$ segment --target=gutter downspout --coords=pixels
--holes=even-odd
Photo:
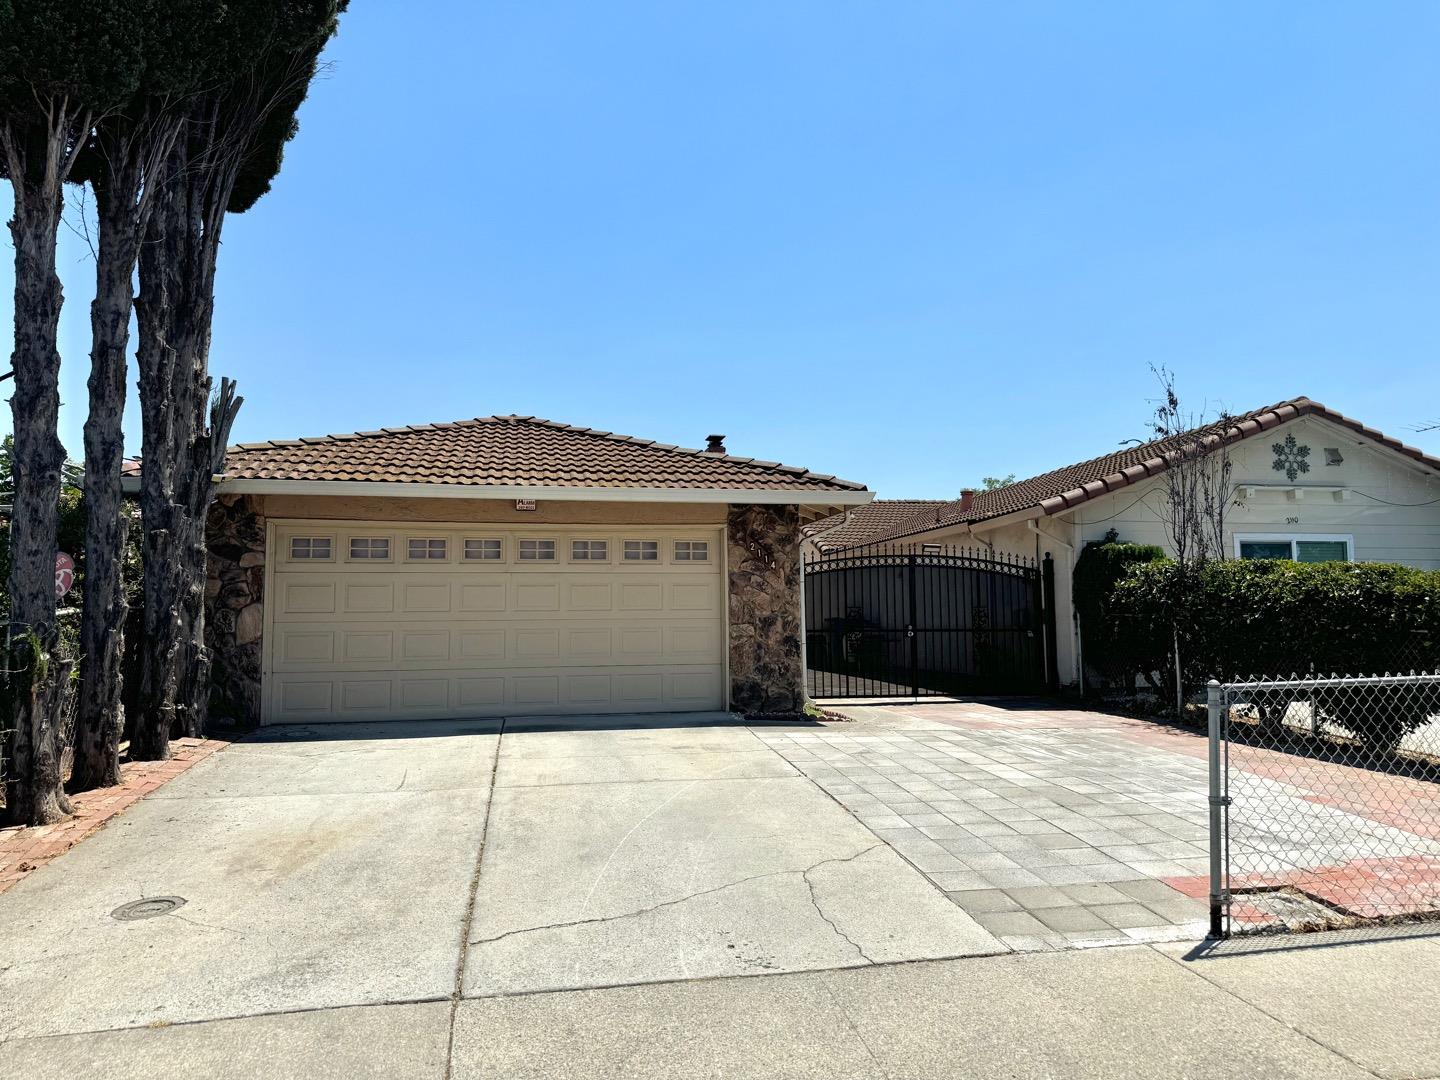
[[[1071,571],[1073,575],[1075,556],[1075,547],[1072,543],[1054,536],[1040,529],[1035,520],[1031,519],[1026,522],[1027,527],[1036,537],[1036,552],[1037,566],[1040,556],[1041,539],[1063,546],[1069,554]],[[1072,622],[1071,626],[1074,668],[1071,673],[1076,675],[1082,695],[1084,691],[1082,654],[1083,644],[1077,618],[1072,605]]]

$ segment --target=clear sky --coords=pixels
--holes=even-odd
[[[732,452],[785,461],[866,482],[883,496],[950,497],[985,474],[1030,474],[1104,452],[1145,431],[1153,363],[1171,366],[1192,399],[1241,410],[1304,393],[1437,453],[1440,435],[1406,430],[1440,415],[1440,7],[1432,3],[1117,3],[821,2],[639,3],[353,0],[271,195],[225,228],[211,370],[237,377],[246,400],[234,436],[249,441],[517,412],[694,446],[723,431]],[[82,244],[66,238],[62,438],[79,453],[93,275]],[[10,324],[10,252],[0,273],[0,319]],[[127,420],[130,448],[138,447],[138,407]]]

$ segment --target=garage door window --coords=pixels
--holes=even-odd
[[[608,542],[604,540],[586,539],[582,540],[571,540],[571,561],[603,562],[608,561]]]
[[[390,539],[385,537],[351,537],[349,543],[349,556],[350,560],[379,561],[385,561],[390,559]]]
[[[332,542],[330,537],[293,537],[290,542],[290,559],[300,561],[329,561],[332,557]]]
[[[520,539],[518,547],[519,561],[554,561],[556,557],[556,542],[552,539]]]
[[[673,557],[675,562],[703,562],[708,561],[709,553],[708,541],[686,540],[676,540]]]
[[[407,558],[412,561],[444,561],[447,557],[447,541],[443,538],[410,538],[407,543]]]
[[[623,544],[623,560],[628,561],[658,561],[658,554],[659,542],[654,540],[625,540]]]
[[[464,542],[464,558],[469,561],[503,561],[503,542],[499,539],[481,539],[467,538]]]

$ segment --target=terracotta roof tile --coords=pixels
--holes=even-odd
[[[810,537],[821,550],[831,550],[866,543],[870,537],[893,528],[922,510],[946,506],[946,500],[878,500],[852,509],[848,515],[841,513],[813,522],[802,530],[805,536]]]
[[[1099,495],[1122,488],[1167,470],[1171,455],[1183,444],[1179,436],[1131,447],[1026,479],[995,490],[976,493],[968,510],[957,500],[924,509],[888,530],[851,543],[891,541],[942,528],[985,521],[1030,509],[1048,515],[1064,511]],[[1298,397],[1197,429],[1195,433],[1217,445],[1222,437],[1230,443],[1259,434],[1302,416],[1314,415],[1344,427],[1419,462],[1440,470],[1439,460],[1306,397]]]
[[[711,453],[526,416],[501,416],[310,438],[239,444],[228,448],[225,469],[226,479],[323,480],[483,486],[505,486],[771,490],[864,491],[864,485],[773,462]],[[124,468],[127,475],[139,474],[139,462],[131,459]]]

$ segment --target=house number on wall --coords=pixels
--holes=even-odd
[[[1291,525],[1296,525],[1300,523],[1300,519],[1297,515],[1292,517],[1286,517],[1286,524]]]

